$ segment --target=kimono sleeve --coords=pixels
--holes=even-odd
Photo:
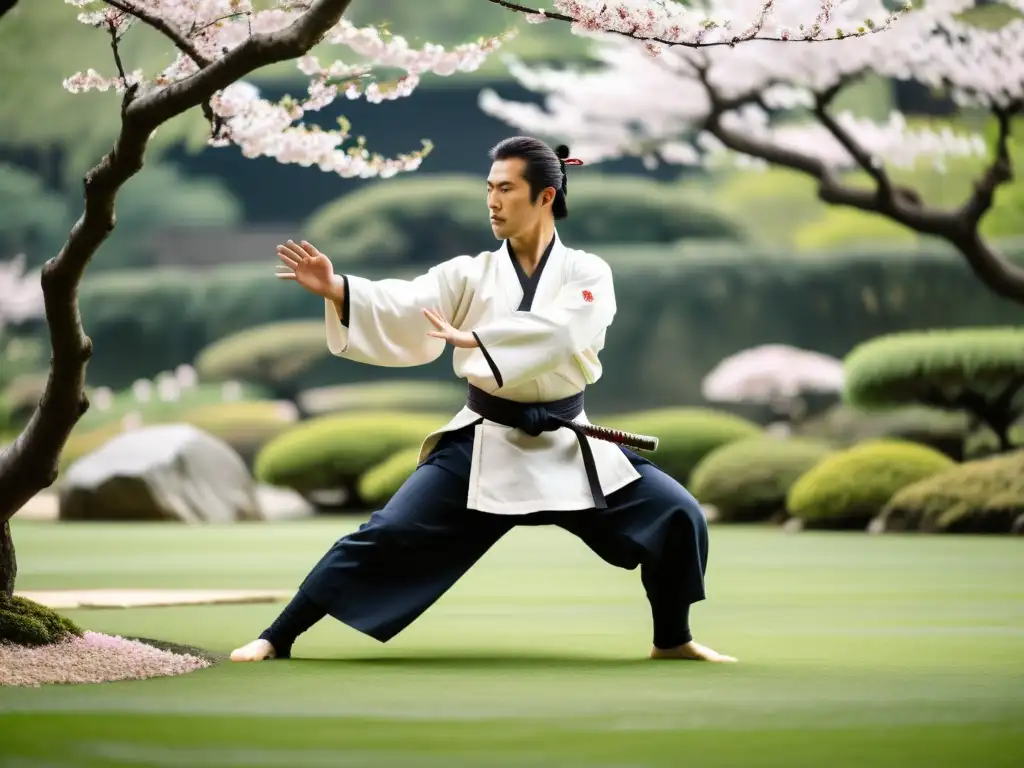
[[[445,340],[426,335],[434,328],[423,314],[423,308],[439,308],[446,317],[454,317],[471,291],[472,256],[460,256],[443,263],[412,279],[389,279],[372,280],[352,275],[340,275],[344,283],[344,301],[337,303],[325,298],[325,317],[328,348],[333,355],[354,361],[385,367],[407,367],[427,364],[438,358],[447,346]]]
[[[498,387],[513,387],[531,380],[563,364],[574,356],[585,353],[610,325],[616,312],[616,303],[611,270],[603,260],[593,256],[575,268],[575,272],[559,292],[554,302],[547,306],[499,318],[475,329],[474,333]]]

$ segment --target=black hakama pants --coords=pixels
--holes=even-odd
[[[708,559],[708,529],[700,506],[688,491],[651,462],[622,447],[642,477],[607,496],[607,509],[547,512],[518,515],[489,514],[465,508],[475,431],[472,426],[444,435],[429,456],[382,509],[373,513],[357,530],[339,539],[304,578],[294,599],[261,637],[272,642],[279,657],[288,657],[295,638],[326,615],[385,643],[423,614],[506,533],[517,525],[555,525],[577,536],[605,562],[622,569],[641,569],[641,579],[652,613],[654,646],[668,649],[690,641],[689,606],[705,598],[704,578]]]

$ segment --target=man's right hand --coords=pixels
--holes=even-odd
[[[276,252],[284,265],[279,265],[277,275],[279,279],[293,280],[309,291],[324,298],[339,302],[344,300],[343,281],[335,276],[331,261],[311,244],[303,240],[300,245],[289,239],[286,244],[277,246]]]

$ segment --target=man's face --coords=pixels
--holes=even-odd
[[[492,231],[497,239],[502,240],[511,238],[536,227],[545,209],[545,202],[549,203],[553,198],[553,189],[546,189],[531,204],[529,185],[524,177],[525,161],[519,157],[494,161],[487,179],[487,201]]]

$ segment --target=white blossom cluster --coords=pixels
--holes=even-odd
[[[482,110],[522,130],[570,143],[574,153],[589,163],[629,156],[641,157],[649,166],[661,161],[677,164],[752,161],[727,152],[708,128],[712,118],[724,129],[810,157],[838,170],[856,166],[855,159],[819,119],[769,119],[769,112],[814,108],[815,99],[869,72],[946,89],[960,102],[988,109],[1009,107],[1024,101],[1024,18],[1016,18],[995,30],[972,25],[959,16],[977,5],[973,0],[928,0],[924,7],[907,12],[887,32],[828,42],[792,44],[755,40],[733,47],[666,47],[656,52],[625,37],[594,32],[597,69],[558,69],[528,66],[508,58],[511,73],[525,88],[545,95],[543,106],[503,99],[490,89],[480,94]],[[981,137],[912,127],[896,112],[880,123],[841,113],[832,115],[876,165],[911,166],[926,156],[940,166],[945,158],[984,154],[985,147]],[[843,27],[887,12],[881,0],[849,0],[833,4],[832,22]],[[707,13],[716,16],[744,5],[742,0],[710,0]],[[1009,0],[1005,4],[1024,12],[1024,0]]]
[[[404,38],[385,34],[375,28],[359,28],[342,18],[324,37],[324,42],[345,47],[360,60],[351,64],[340,61],[323,64],[313,55],[298,59],[298,68],[311,79],[306,100],[268,101],[250,83],[238,82],[215,95],[210,106],[221,120],[218,132],[210,140],[215,147],[235,143],[247,157],[268,156],[280,162],[312,166],[347,177],[389,176],[418,168],[431,146],[425,141],[422,149],[390,159],[368,151],[361,139],[351,143],[350,126],[343,120],[332,130],[301,122],[305,113],[322,109],[341,95],[349,99],[365,98],[373,103],[410,96],[426,72],[443,76],[474,70],[509,37],[508,33],[448,49],[434,44],[414,49]],[[132,24],[156,22],[169,28],[207,62],[214,62],[256,34],[270,33],[285,29],[310,7],[308,2],[280,0],[269,10],[256,10],[248,0],[64,0],[81,10],[78,20],[114,35],[122,35]],[[122,92],[133,85],[141,95],[157,92],[196,73],[200,67],[190,53],[180,51],[171,65],[149,78],[140,70],[109,76],[92,69],[69,76],[62,85],[73,94],[91,90]],[[393,82],[379,82],[372,75],[379,68],[397,69],[405,74]]]

